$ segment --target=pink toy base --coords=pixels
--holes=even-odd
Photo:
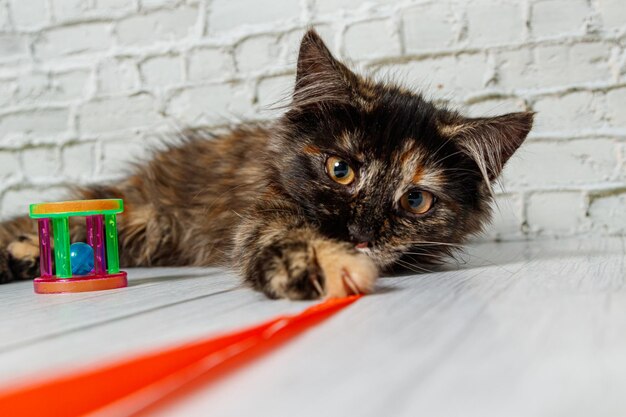
[[[34,291],[39,294],[71,293],[97,291],[127,287],[127,273],[121,270],[119,273],[111,274],[104,274],[83,276],[66,279],[60,279],[53,276],[44,278],[39,277],[34,280]]]

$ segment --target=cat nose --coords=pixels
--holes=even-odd
[[[355,226],[350,225],[348,228],[351,240],[355,243],[357,248],[365,248],[370,247],[373,236],[373,232],[369,230],[364,230]]]

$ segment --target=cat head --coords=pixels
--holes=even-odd
[[[276,156],[272,162],[277,184],[328,237],[354,243],[357,248],[371,256],[381,267],[390,265],[405,255],[417,254],[422,262],[431,262],[450,252],[450,248],[481,229],[490,216],[493,183],[498,177],[507,161],[522,143],[532,127],[533,113],[516,113],[490,118],[469,118],[431,103],[418,94],[394,85],[378,83],[354,73],[334,57],[317,34],[311,30],[303,38],[298,57],[296,82],[290,106],[280,120],[272,145]]]

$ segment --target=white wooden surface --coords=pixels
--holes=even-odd
[[[626,416],[626,275],[624,238],[566,240],[473,245],[458,263],[434,273],[380,279],[377,294],[363,298],[338,315],[275,352],[214,385],[199,390],[159,413],[163,416],[350,416],[619,416]],[[236,278],[218,269],[160,269],[130,270],[130,288],[100,293],[45,296],[32,294],[31,282],[0,285],[0,385],[6,385],[35,374],[51,373],[188,340],[262,321],[275,315],[303,310],[309,303],[269,300],[239,285]]]

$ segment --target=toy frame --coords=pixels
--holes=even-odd
[[[119,268],[118,236],[116,215],[124,211],[123,201],[119,199],[102,199],[100,200],[83,200],[34,204],[30,204],[30,217],[38,221],[40,257],[40,276],[34,280],[34,291],[42,294],[93,291],[127,287],[127,274]],[[94,250],[94,270],[86,275],[73,276],[70,261],[70,246],[69,217],[82,216],[86,217],[87,242]],[[52,271],[52,255],[54,251],[54,275]]]

